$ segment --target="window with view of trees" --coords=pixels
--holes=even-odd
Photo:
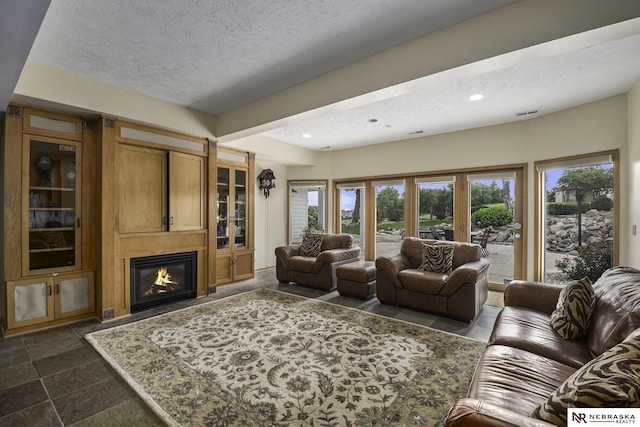
[[[538,170],[543,176],[545,201],[544,202],[544,224],[543,280],[551,282],[563,283],[587,277],[594,283],[605,270],[614,266],[615,229],[615,169],[612,155],[606,155],[538,165]]]

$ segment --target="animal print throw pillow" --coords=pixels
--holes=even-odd
[[[304,234],[301,246],[301,255],[303,256],[316,257],[320,254],[322,245],[322,234]]]
[[[613,347],[583,366],[573,374],[539,406],[532,412],[531,416],[560,426],[566,426],[566,415],[568,407],[583,408],[589,407],[600,408],[617,408],[640,407],[640,335],[636,332],[623,342]]]
[[[551,315],[550,323],[552,327],[559,335],[568,340],[574,339],[587,332],[591,315],[595,307],[595,297],[593,288],[589,279],[586,277],[578,281],[573,282],[567,285],[560,293],[556,308]]]
[[[454,247],[449,245],[435,245],[423,244],[422,247],[423,259],[422,263],[418,268],[418,270],[442,273],[450,273],[452,269],[454,251]]]

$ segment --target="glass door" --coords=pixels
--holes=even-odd
[[[233,239],[235,248],[244,247],[248,244],[246,240],[247,236],[246,232],[247,228],[246,220],[246,212],[247,192],[246,181],[247,173],[245,170],[235,169],[234,202],[234,214],[233,218],[234,228],[234,234]]]
[[[229,234],[229,209],[230,187],[229,185],[230,169],[225,167],[218,167],[217,170],[216,206],[216,221],[217,219],[216,229],[217,249],[225,249],[230,247]]]
[[[289,244],[301,244],[303,236],[307,233],[322,232],[326,231],[326,183],[314,181],[289,182]]]
[[[24,269],[26,274],[35,270],[55,269],[55,271],[73,270],[77,268],[80,251],[80,219],[78,213],[80,205],[80,185],[79,164],[81,157],[81,145],[76,142],[26,135],[24,141],[25,159],[28,163],[25,168],[28,173],[28,178],[25,182],[25,195],[23,199],[26,206],[27,217],[25,223],[28,239],[25,239],[26,252]]]
[[[489,281],[494,289],[502,289],[510,280],[523,278],[523,230],[522,169],[508,171],[502,171],[467,175],[468,186],[469,214],[468,228],[470,241],[482,245],[482,256],[487,258],[492,262],[489,271]]]
[[[404,236],[405,226],[405,180],[387,181],[373,183],[376,199],[376,226],[375,231],[376,239],[375,256],[391,256],[399,253]]]

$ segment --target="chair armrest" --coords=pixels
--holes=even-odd
[[[505,306],[514,306],[526,308],[545,313],[550,314],[555,310],[560,292],[564,286],[562,285],[520,280],[513,280],[506,286],[504,294],[504,300]]]
[[[475,284],[480,276],[487,273],[491,262],[485,258],[481,258],[480,260],[475,261],[464,264],[455,269],[447,278],[444,286],[438,294],[444,296],[449,296],[456,292],[463,284],[468,283]]]
[[[323,251],[317,256],[312,272],[317,273],[321,269],[323,265],[346,260],[353,259],[357,259],[360,254],[360,248],[356,246],[349,248],[344,248],[327,250]]]
[[[392,256],[380,256],[376,258],[375,263],[377,270],[386,271],[388,274],[397,276],[399,272],[405,269],[412,268],[409,259],[404,255],[400,253]]]
[[[445,423],[446,427],[543,427],[554,426],[544,421],[521,415],[507,409],[475,399],[470,398],[466,398],[458,401],[451,409]]]
[[[288,261],[290,257],[300,255],[300,245],[290,245],[288,246],[284,246],[276,247],[275,252],[276,257],[280,259],[284,265],[288,267],[289,263]]]

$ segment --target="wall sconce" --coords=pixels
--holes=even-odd
[[[271,169],[265,169],[260,172],[257,178],[259,187],[263,192],[265,198],[268,198],[270,194],[270,189],[275,188],[275,175]]]

